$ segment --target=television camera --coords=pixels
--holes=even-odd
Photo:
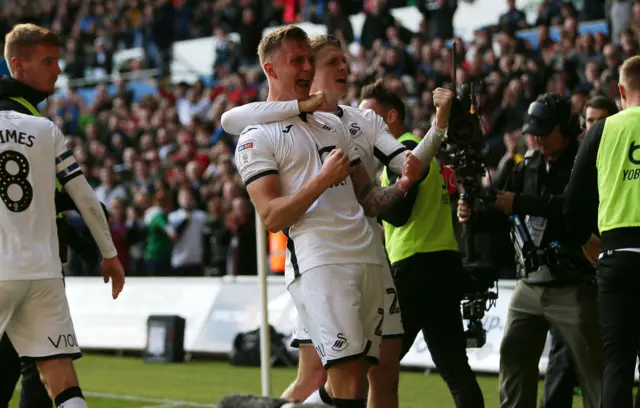
[[[468,202],[471,208],[475,207],[476,202],[495,202],[491,197],[482,194],[481,179],[485,174],[484,155],[485,157],[484,140],[477,111],[477,102],[474,83],[461,84],[459,93],[456,84],[455,72],[457,65],[456,44],[454,40],[452,44],[453,58],[452,90],[457,94],[452,104],[446,139],[443,142],[440,156],[445,165],[453,170],[458,185],[463,188],[460,198]],[[491,264],[479,261],[474,246],[473,218],[463,226],[462,235],[464,243],[465,260],[464,264],[468,279],[462,303],[463,317],[468,323],[465,333],[468,348],[481,348],[486,342],[486,332],[482,324],[485,312],[495,305],[497,298],[497,270]]]

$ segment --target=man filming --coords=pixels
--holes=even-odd
[[[570,100],[553,94],[545,94],[530,105],[528,112],[529,117],[525,132],[538,137],[540,148],[530,158],[519,163],[513,171],[503,191],[498,191],[494,209],[473,210],[476,229],[491,228],[504,223],[505,214],[511,216],[513,241],[517,252],[523,255],[519,258],[518,275],[519,279],[511,299],[506,326],[500,351],[500,399],[502,408],[532,408],[536,406],[538,382],[538,363],[544,348],[548,331],[551,327],[557,331],[571,354],[583,392],[584,406],[588,408],[598,408],[601,400],[602,350],[597,316],[597,294],[594,282],[595,272],[581,248],[571,240],[563,219],[563,193],[568,181],[578,148],[577,137],[580,131],[577,121],[572,119]],[[472,211],[467,201],[459,200],[458,205],[458,218],[461,223],[470,222]]]
[[[551,344],[545,378],[543,395],[540,408],[568,408],[573,406],[574,387],[579,383],[568,351],[557,332],[551,329]],[[587,102],[582,113],[581,120],[584,132],[577,138],[581,141],[587,131],[597,122],[617,113],[618,109],[614,99],[604,96],[596,96]],[[594,235],[583,247],[591,263],[595,265],[600,249],[600,239]]]

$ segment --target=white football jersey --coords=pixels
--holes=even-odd
[[[351,160],[356,162],[361,160],[357,147],[353,144],[344,127],[334,114],[317,112],[313,115],[301,115],[281,121],[247,127],[240,136],[235,154],[236,164],[245,186],[265,175],[279,174],[283,195],[292,195],[319,173],[323,160],[335,147],[347,151]],[[349,177],[342,182],[326,190],[296,223],[284,231],[289,238],[285,274],[287,284],[291,283],[298,275],[314,267],[331,264],[352,264],[367,263],[380,265],[381,261],[371,226],[367,220],[354,192],[352,183]]]
[[[406,147],[394,138],[384,120],[371,109],[363,109],[340,105],[340,109],[336,114],[346,128],[354,144],[359,148],[361,161],[372,181],[376,182],[378,161],[392,170],[400,174],[405,159],[404,154]],[[384,235],[376,217],[369,217],[368,221],[374,233],[375,245],[377,245],[377,253],[381,258],[381,262],[387,262],[387,257],[384,247]]]
[[[57,232],[55,203],[56,175],[62,184],[82,173],[71,152],[67,150],[64,138],[59,129],[49,119],[30,116],[12,111],[0,111],[0,280],[28,280],[61,278],[61,265]]]
[[[406,147],[394,138],[383,119],[372,110],[355,108],[349,106],[341,105],[337,115],[347,129],[353,142],[360,150],[360,155],[362,163],[371,179],[375,181],[379,161],[385,166],[389,167],[395,172],[399,174],[402,172],[402,166],[405,160],[404,153]]]

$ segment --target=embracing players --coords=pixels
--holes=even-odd
[[[346,94],[348,70],[347,60],[339,41],[331,36],[319,36],[309,41],[315,60],[315,75],[311,89],[314,93],[311,97],[301,100],[258,102],[235,108],[223,114],[222,123],[227,133],[238,134],[249,123],[267,123],[294,117],[303,112],[323,111],[335,114],[347,129],[350,137],[357,148],[364,167],[372,179],[376,177],[377,159],[400,174],[405,158],[405,147],[392,136],[383,120],[372,111],[337,105],[338,101]],[[372,367],[369,373],[370,389],[368,407],[398,407],[397,391],[401,342],[403,331],[399,304],[383,246],[383,239],[375,217],[370,217],[369,223],[375,235],[376,251],[383,266],[383,288],[385,292],[384,321],[382,328],[383,336],[380,353],[380,364]],[[303,400],[322,385],[326,377],[317,353],[312,347],[301,347],[298,377],[282,397],[297,400]],[[444,130],[433,127],[413,153],[424,163],[429,163],[439,148]],[[296,324],[294,335],[294,345],[311,345],[311,337],[299,318]],[[437,89],[434,94],[434,100],[437,106],[444,106],[451,103],[453,93],[444,89]],[[322,389],[307,400],[310,402],[330,401]]]

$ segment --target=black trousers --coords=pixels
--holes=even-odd
[[[540,407],[543,408],[571,408],[573,405],[574,387],[578,384],[578,378],[568,349],[562,340],[559,332],[553,327],[551,327],[551,346],[545,379],[543,396]]]
[[[460,305],[465,277],[460,254],[453,251],[440,252],[418,254],[392,265],[393,273],[401,309],[405,333],[403,339],[402,358],[406,354],[413,344],[418,333],[421,330],[436,366],[449,388],[457,408],[484,408],[483,396],[475,376],[468,363],[465,338]]]
[[[633,408],[633,395],[634,375],[636,367],[636,360],[640,353],[640,322],[638,318],[640,311],[640,253],[617,251],[612,253],[607,253],[598,263],[599,310],[604,350],[603,399],[603,408]],[[636,396],[635,407],[640,408],[640,396]]]
[[[20,359],[14,347],[5,332],[0,341],[0,408],[7,408],[12,397],[21,374],[23,377],[19,408],[51,408],[53,404],[49,397],[45,387],[41,381],[37,367],[34,360],[28,359]]]

